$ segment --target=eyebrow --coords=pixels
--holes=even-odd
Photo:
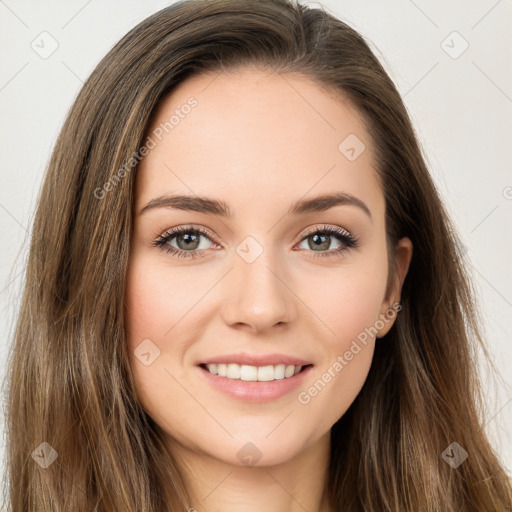
[[[151,209],[160,208],[171,208],[188,211],[192,211],[224,217],[233,217],[233,214],[229,207],[224,201],[200,196],[176,195],[168,195],[166,196],[160,196],[151,200],[139,211],[139,215]],[[372,220],[372,216],[370,210],[363,201],[349,193],[340,192],[338,193],[324,194],[310,199],[301,199],[292,203],[287,213],[289,215],[301,215],[313,212],[321,212],[340,205],[350,205],[358,207]]]

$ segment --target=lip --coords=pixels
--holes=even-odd
[[[263,355],[251,354],[244,352],[243,353],[222,355],[216,356],[199,362],[198,365],[203,364],[220,364],[224,363],[229,364],[234,364],[254,366],[260,366],[277,365],[281,364],[299,366],[305,366],[312,363],[309,361],[292,356],[276,353]]]
[[[246,402],[255,403],[269,402],[275,400],[288,394],[300,386],[304,381],[307,376],[313,369],[313,365],[309,364],[297,374],[291,377],[272,381],[244,381],[236,379],[232,379],[211,374],[207,369],[200,366],[196,367],[201,378],[204,378],[208,384],[218,391],[232,398]],[[227,362],[225,358],[221,361]],[[284,363],[275,363],[278,364],[286,364]]]

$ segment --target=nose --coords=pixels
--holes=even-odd
[[[224,283],[226,300],[222,311],[222,315],[225,322],[232,327],[242,328],[240,327],[250,328],[257,333],[263,332],[276,325],[290,323],[296,316],[296,303],[286,272],[278,272],[270,258],[264,256],[265,252],[256,261],[249,263],[241,259],[236,260],[233,269]]]

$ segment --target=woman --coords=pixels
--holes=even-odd
[[[471,352],[481,340],[469,283],[454,232],[424,162],[407,113],[396,88],[359,34],[326,12],[284,0],[188,0],[163,9],[136,26],[101,60],[75,101],[53,151],[37,208],[25,288],[10,367],[8,466],[12,510],[229,511],[233,510],[404,511],[510,511],[512,495],[506,474],[481,428],[479,386]]]

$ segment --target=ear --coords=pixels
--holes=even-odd
[[[387,320],[382,328],[378,332],[376,336],[378,338],[385,336],[391,328],[396,318],[396,306],[394,309],[392,305],[400,303],[401,292],[403,284],[409,268],[410,262],[412,258],[413,248],[412,241],[406,237],[399,240],[396,247],[395,254],[396,262],[397,266],[393,282],[382,304],[381,311],[381,315],[384,315],[393,308],[395,314],[390,318],[386,316]]]

